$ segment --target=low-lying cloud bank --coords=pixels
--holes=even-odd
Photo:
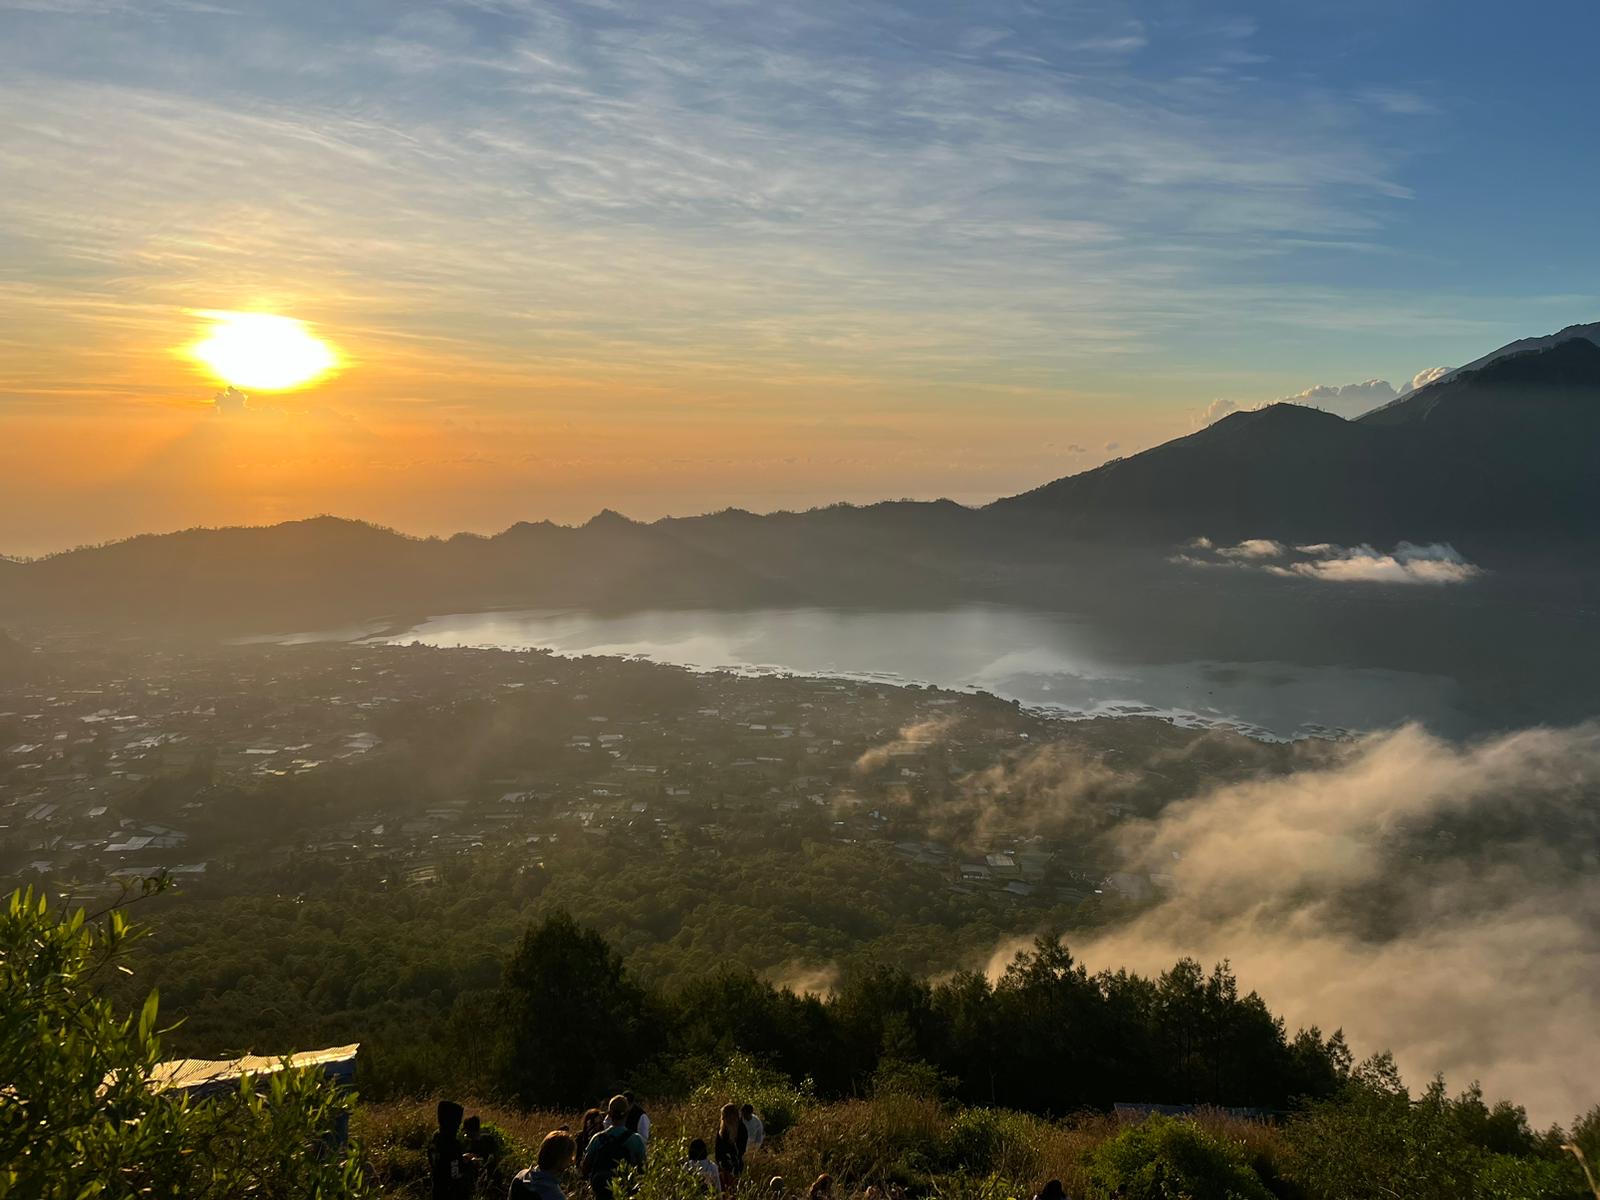
[[[1482,568],[1470,563],[1448,543],[1415,544],[1403,541],[1387,554],[1365,544],[1353,547],[1324,543],[1291,546],[1271,539],[1249,539],[1232,546],[1219,546],[1206,537],[1191,539],[1170,561],[1198,568],[1225,567],[1260,570],[1277,576],[1306,578],[1335,583],[1367,583],[1437,585],[1465,583],[1483,574]]]
[[[915,816],[932,837],[953,845],[980,846],[997,837],[1034,834],[1091,836],[1105,805],[1124,797],[1142,783],[1135,773],[1115,769],[1078,746],[1051,742],[1038,745],[1030,744],[1005,752],[989,766],[960,776],[948,789],[920,799]],[[893,739],[864,751],[853,767],[857,776],[871,775],[904,758],[912,762],[952,735],[959,723],[951,719],[935,719],[904,726]],[[859,803],[860,797],[848,793],[834,798]]]
[[[1449,374],[1453,368],[1440,366],[1420,371],[1398,388],[1385,379],[1371,379],[1343,385],[1316,385],[1294,394],[1267,401],[1241,405],[1228,398],[1216,398],[1195,417],[1195,424],[1202,429],[1234,411],[1251,411],[1276,403],[1291,403],[1319,409],[1347,419],[1353,419],[1404,396]]]
[[[1525,1104],[1535,1122],[1568,1121],[1600,1100],[1592,1068],[1600,1058],[1594,994],[1600,982],[1600,722],[1563,730],[1533,729],[1459,747],[1411,726],[1315,753],[1304,770],[1215,788],[1120,829],[1125,860],[1171,881],[1162,901],[1133,921],[1069,943],[1089,967],[1161,971],[1186,954],[1207,963],[1230,959],[1243,986],[1257,990],[1291,1026],[1343,1027],[1358,1056],[1389,1048],[1414,1088],[1441,1071],[1456,1086],[1480,1079],[1488,1093]],[[999,972],[1021,944],[1007,943],[989,967]]]

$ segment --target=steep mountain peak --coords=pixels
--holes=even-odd
[[[1403,397],[1358,419],[1358,423],[1369,426],[1398,426],[1471,415],[1479,422],[1522,419],[1554,398],[1600,404],[1600,344],[1583,337],[1575,337],[1489,360],[1483,367],[1460,372]]]

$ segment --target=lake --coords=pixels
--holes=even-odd
[[[1457,683],[1444,676],[1363,667],[1307,666],[1284,662],[1134,662],[1113,658],[1095,632],[1073,615],[997,606],[974,605],[922,611],[845,610],[816,608],[644,611],[625,614],[532,610],[459,613],[436,616],[401,631],[338,630],[277,641],[334,640],[547,650],[558,654],[634,656],[700,670],[819,675],[983,690],[1070,717],[1152,714],[1186,725],[1234,728],[1256,737],[1286,738],[1354,732],[1419,719],[1448,733],[1462,724]]]

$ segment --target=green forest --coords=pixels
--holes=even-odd
[[[1515,1103],[1431,1081],[1414,1097],[1384,1054],[1355,1063],[1339,1032],[1288,1031],[1256,994],[1242,994],[1228,968],[1181,961],[1156,977],[1089,971],[1058,937],[1041,937],[996,977],[961,971],[935,981],[890,965],[847,973],[828,995],[801,994],[730,967],[665,985],[638,973],[619,949],[560,907],[529,923],[484,987],[458,995],[444,1019],[363,1048],[357,1097],[305,1072],[283,1072],[214,1100],[195,1101],[147,1086],[155,1063],[170,1052],[173,1015],[137,966],[151,935],[117,907],[87,918],[16,893],[0,921],[0,1062],[10,1101],[0,1109],[1,1196],[423,1195],[433,1099],[454,1095],[486,1116],[497,1163],[522,1166],[542,1135],[623,1086],[645,1098],[655,1116],[651,1159],[635,1188],[640,1200],[688,1200],[682,1145],[709,1132],[719,1102],[754,1103],[773,1134],[760,1169],[801,1179],[826,1170],[845,1191],[997,1199],[1028,1195],[1052,1175],[1087,1197],[1305,1198],[1406,1196],[1506,1200],[1587,1196],[1583,1157],[1600,1152],[1600,1106],[1563,1128],[1535,1130]],[[1113,1104],[1184,1106],[1185,1115],[1108,1116]],[[334,1147],[318,1134],[351,1116],[353,1142]],[[754,1171],[740,1191],[762,1194]],[[162,900],[160,879],[140,889]]]
[[[1045,927],[1085,928],[1122,910],[1114,897],[1061,906],[1019,905],[1001,892],[954,892],[945,872],[903,860],[886,847],[783,838],[753,826],[746,841],[732,839],[716,857],[694,848],[569,844],[481,852],[447,864],[436,883],[412,887],[384,864],[338,867],[310,863],[249,875],[247,866],[219,880],[153,897],[141,911],[153,934],[137,951],[142,978],[161,989],[166,1005],[186,1018],[173,1037],[181,1052],[208,1057],[247,1049],[275,1054],[314,1044],[362,1040],[373,1051],[376,1073],[368,1087],[386,1088],[395,1056],[416,1059],[404,1046],[427,1047],[438,1040],[431,1032],[500,984],[505,957],[530,921],[564,910],[615,945],[640,983],[671,993],[726,972],[782,983],[816,980],[836,984],[885,967],[927,975],[983,961],[1001,941]],[[430,1082],[408,1066],[405,1083]]]

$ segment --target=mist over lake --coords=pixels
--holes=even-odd
[[[1074,717],[1153,714],[1184,724],[1237,728],[1258,737],[1286,738],[1383,728],[1414,719],[1449,734],[1468,731],[1472,721],[1459,705],[1459,684],[1448,676],[1359,666],[1304,665],[1283,661],[1240,662],[1203,660],[1140,662],[1118,654],[1106,634],[1075,615],[987,605],[915,611],[813,608],[650,610],[624,614],[523,610],[444,614],[370,639],[388,643],[546,650],[565,655],[633,655],[695,669],[810,674],[981,690]],[[343,640],[355,633],[348,629],[307,636]]]

